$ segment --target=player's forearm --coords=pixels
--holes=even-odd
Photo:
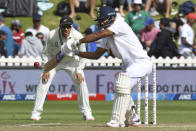
[[[64,57],[64,53],[61,51],[59,51],[56,55],[55,57],[54,57],[44,65],[44,71],[45,73],[48,72],[54,68],[59,64],[57,63],[61,63],[60,62]]]
[[[91,42],[96,41],[102,38],[113,36],[115,33],[111,31],[108,29],[104,29],[104,30],[90,34],[83,38],[79,40],[79,43],[87,43]]]
[[[79,52],[78,56],[89,59],[98,59],[100,57],[98,56],[97,56],[95,52]]]
[[[44,72],[46,73],[53,69],[54,68],[58,65],[58,62],[56,61],[56,57],[53,58],[44,65]]]
[[[87,43],[99,40],[101,37],[97,32],[90,34],[83,38],[78,41],[81,43]]]

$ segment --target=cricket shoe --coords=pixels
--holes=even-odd
[[[83,120],[92,121],[94,121],[94,118],[91,113],[89,113],[84,115],[83,116]]]
[[[41,115],[40,117],[41,113],[34,111],[33,111],[31,116],[31,120],[33,120],[37,121],[41,119]]]
[[[137,127],[141,125],[141,123],[140,119],[135,119],[137,120],[132,120],[129,124],[129,126],[132,126]]]
[[[141,122],[137,114],[134,113],[134,114],[129,117],[130,116],[127,116],[129,114],[126,114],[126,120],[125,123],[126,127],[131,126],[137,127],[141,125]]]
[[[109,127],[125,127],[124,123],[123,125],[121,125],[115,120],[111,120],[110,122],[106,123],[106,126]]]

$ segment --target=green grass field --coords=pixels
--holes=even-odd
[[[143,125],[140,127],[115,128],[109,128],[105,127],[105,123],[109,121],[112,109],[112,102],[106,101],[91,101],[91,105],[95,119],[96,120],[90,122],[82,120],[82,116],[79,111],[78,106],[76,101],[46,101],[44,108],[44,111],[42,115],[42,119],[39,121],[34,121],[30,120],[30,117],[33,106],[33,101],[0,101],[0,130],[12,130],[16,131],[31,130],[41,130],[45,131],[45,130],[49,131],[56,130],[65,130],[72,131],[76,130],[81,131],[100,131],[117,130],[148,131],[196,131],[196,101],[157,101],[157,126],[148,125],[148,126]],[[150,102],[149,112],[149,117],[150,117],[149,121],[151,121],[151,112],[152,106],[151,108],[152,103]],[[144,108],[144,106],[142,102],[142,113]]]

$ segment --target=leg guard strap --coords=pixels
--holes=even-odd
[[[115,91],[116,93],[125,94],[130,94],[131,89],[130,85],[131,87],[131,79],[130,75],[129,75],[126,73],[121,72],[120,74],[119,72],[119,74],[116,81],[116,86]]]

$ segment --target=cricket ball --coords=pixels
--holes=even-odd
[[[40,63],[38,62],[34,62],[34,68],[39,68],[40,67]]]

